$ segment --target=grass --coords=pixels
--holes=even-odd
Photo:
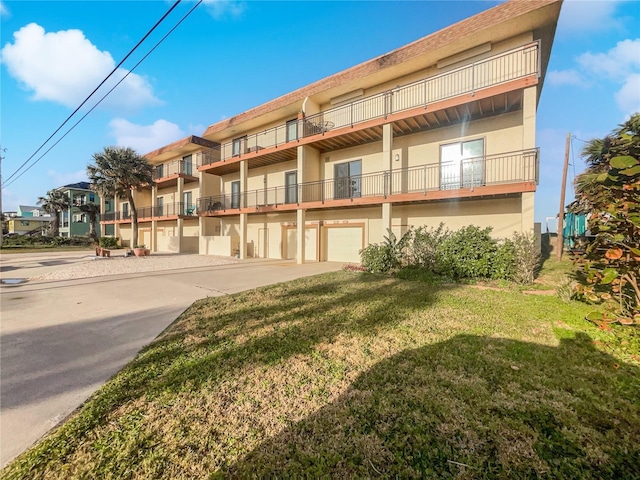
[[[537,478],[640,478],[640,340],[637,329],[623,328],[603,332],[583,319],[591,307],[552,296],[525,295],[516,289],[483,290],[464,285],[438,284],[343,271],[195,303],[60,427],[2,471],[2,478],[187,478],[268,477]]]

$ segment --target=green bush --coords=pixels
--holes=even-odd
[[[451,233],[445,228],[442,222],[436,229],[422,226],[414,230],[410,230],[405,257],[407,265],[415,265],[436,272],[441,262],[439,255],[438,247]]]
[[[497,241],[490,236],[491,226],[483,229],[472,225],[460,229],[447,236],[438,248],[438,256],[441,262],[439,266],[439,273],[455,278],[487,278],[491,276],[492,270],[492,262],[497,249]]]
[[[498,280],[509,280],[513,278],[516,273],[516,251],[514,242],[508,238],[498,244],[491,263],[491,278]]]
[[[372,244],[360,251],[361,261],[362,266],[372,273],[387,273],[398,266],[399,262],[392,247],[385,244]]]
[[[99,243],[100,247],[105,248],[117,248],[118,246],[118,237],[104,237],[104,236],[99,238]]]

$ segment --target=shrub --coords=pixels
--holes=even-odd
[[[372,273],[387,273],[398,266],[399,262],[393,250],[389,245],[383,244],[371,244],[364,249],[360,251],[361,261],[362,266]]]
[[[491,263],[491,278],[498,280],[508,280],[513,278],[516,274],[516,249],[515,244],[511,239],[506,239],[497,244],[496,250]]]
[[[116,237],[104,237],[104,236],[99,238],[99,243],[100,247],[105,248],[117,248],[118,246],[118,240],[120,240]]]
[[[532,284],[539,269],[541,260],[540,251],[536,243],[534,232],[525,233],[515,232],[513,236],[513,243],[515,251],[515,264],[512,279],[516,282],[522,284]]]
[[[440,264],[437,272],[455,278],[470,278],[491,277],[492,263],[497,247],[497,242],[490,236],[491,226],[483,229],[472,225],[460,229],[447,236],[438,248],[438,255]]]
[[[414,230],[410,230],[410,235],[407,241],[406,263],[409,265],[414,265],[436,272],[440,263],[438,252],[438,247],[447,237],[451,233],[445,228],[442,222],[436,229],[422,226]]]

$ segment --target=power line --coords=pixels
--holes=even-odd
[[[199,0],[197,4],[192,7],[152,48],[135,64],[123,78],[119,81],[88,111],[70,128],[50,147],[37,159],[17,176],[7,183],[3,185],[3,187],[8,186],[17,180],[34,166],[50,151],[59,143],[80,123],[121,83],[170,35],[202,2],[204,0]]]
[[[182,0],[176,0],[174,4],[169,9],[155,24],[133,48],[127,54],[89,95],[85,99],[64,121],[40,146],[31,156],[20,165],[17,170],[8,177],[6,181],[9,181],[48,143],[64,126],[88,101],[96,92],[117,70],[134,52],[179,4]]]

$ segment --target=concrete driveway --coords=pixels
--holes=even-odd
[[[291,261],[249,260],[237,264],[58,281],[31,281],[16,285],[1,285],[0,294],[2,320],[0,324],[0,465],[4,466],[64,419],[109,378],[136,355],[138,351],[156,337],[194,301],[209,296],[219,296],[266,285],[339,269],[342,265],[333,263],[317,263],[298,265]],[[3,255],[0,264],[3,279],[36,276],[87,258],[88,252],[44,255],[37,254]]]

